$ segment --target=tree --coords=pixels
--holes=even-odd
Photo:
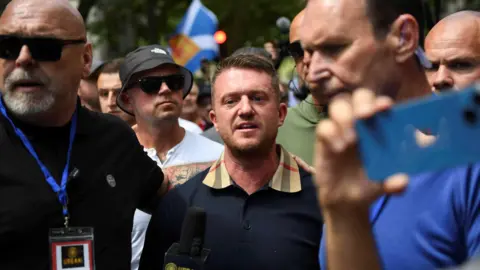
[[[107,58],[123,56],[128,52],[140,45],[159,43],[166,45],[168,38],[174,31],[190,4],[192,0],[71,0],[78,2],[78,9],[86,21],[89,32],[99,37],[99,41],[94,44],[98,46],[103,45],[107,47]],[[227,33],[228,38],[225,45],[227,54],[244,45],[261,46],[266,40],[287,38],[281,36],[275,25],[277,18],[284,16],[291,19],[305,6],[305,0],[202,0],[203,3],[217,15],[219,22],[219,28]],[[429,9],[427,28],[431,27],[440,19],[453,12],[464,9],[480,10],[480,0],[424,0],[428,3]],[[3,10],[10,0],[0,0],[0,9]]]
[[[436,19],[440,19],[452,13],[462,10],[480,10],[480,0],[428,0],[427,2],[430,7],[435,7],[436,11]]]
[[[96,8],[101,11],[101,15],[94,21],[88,24],[88,28],[90,32],[100,37],[100,44],[95,45],[104,45],[108,46],[108,53],[107,58],[123,56],[134,48],[141,45],[157,43],[166,43],[162,38],[162,34],[172,32],[169,24],[172,18],[177,23],[188,4],[188,0],[118,0],[110,1],[104,0],[97,3]]]
[[[109,58],[121,56],[139,45],[158,43],[166,44],[169,35],[173,33],[177,25],[185,13],[192,0],[117,0],[113,1],[99,0],[96,6],[103,13],[100,19],[88,25],[90,31],[101,37],[101,42],[108,45]],[[291,19],[299,12],[304,5],[304,0],[293,1],[289,0],[202,0],[204,4],[216,14],[219,20],[219,27],[227,33],[228,37],[227,44],[229,53],[245,44],[260,45],[266,40],[278,37],[278,31],[275,27],[275,22],[278,17],[285,16]],[[96,1],[94,0],[80,0],[83,1]]]
[[[280,17],[284,16],[292,20],[295,15],[305,6],[304,1],[298,0],[244,0],[240,1],[204,0],[204,4],[212,10],[218,16],[219,22],[219,27],[226,32],[228,36],[227,44],[228,54],[236,49],[245,45],[262,46],[265,41],[273,39],[286,38],[281,36],[276,26],[276,20]]]

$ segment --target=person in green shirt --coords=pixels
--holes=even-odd
[[[287,151],[303,160],[309,165],[313,165],[313,158],[316,126],[320,120],[326,117],[325,108],[322,103],[317,100],[314,95],[310,94],[307,98],[294,107],[289,108],[284,124],[279,129],[277,137],[277,143],[281,144]],[[295,68],[299,78],[299,88],[305,83],[306,73],[303,62],[303,50],[300,44],[298,33],[298,29],[302,22],[304,15],[303,9],[294,19],[291,25],[289,37],[290,42],[289,49],[290,53],[295,61]]]

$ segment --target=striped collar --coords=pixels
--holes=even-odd
[[[278,191],[288,193],[295,193],[301,191],[302,189],[298,165],[291,155],[285,149],[279,145],[276,146],[280,148],[280,160],[279,165],[273,177],[270,181],[268,185],[271,188]],[[227,171],[224,161],[224,153],[222,153],[221,157],[212,165],[208,173],[202,183],[214,189],[224,189],[234,184],[230,176]]]

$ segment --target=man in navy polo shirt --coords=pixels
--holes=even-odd
[[[356,119],[369,117],[378,111],[389,108],[392,103],[410,99],[428,91],[430,87],[423,68],[419,64],[425,60],[418,48],[422,27],[422,4],[420,0],[342,0],[338,1],[309,0],[300,36],[305,49],[305,63],[309,68],[307,79],[310,85],[335,98],[329,105],[329,119],[321,122],[317,128],[317,141],[315,162],[319,199],[325,221],[324,237],[320,254],[321,269],[373,269],[423,270],[439,269],[461,264],[470,258],[476,256],[480,248],[480,198],[479,193],[480,165],[466,166],[434,173],[426,173],[411,177],[408,186],[404,176],[396,176],[382,184],[376,184],[368,179],[359,157],[354,123]]]
[[[278,79],[275,69],[270,61],[254,55],[239,55],[227,58],[220,63],[214,76],[212,86],[213,110],[210,114],[211,119],[225,143],[225,150],[221,157],[209,168],[170,192],[153,215],[148,229],[140,266],[140,270],[151,269],[163,269],[163,256],[172,243],[179,241],[181,227],[187,208],[191,206],[202,207],[206,212],[206,228],[204,247],[212,250],[205,269],[319,269],[317,257],[322,228],[322,221],[311,176],[299,167],[291,155],[279,145],[275,143],[278,127],[282,125],[287,111],[286,105],[280,103],[280,93]]]

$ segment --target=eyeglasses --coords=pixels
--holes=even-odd
[[[150,76],[139,79],[138,83],[142,91],[148,94],[153,94],[158,92],[161,87],[164,81],[168,87],[172,91],[178,91],[183,89],[185,84],[185,79],[184,75],[178,74],[162,76]]]
[[[85,39],[71,40],[64,40],[55,38],[39,37],[20,37],[12,35],[0,35],[0,58],[11,60],[16,60],[18,57],[23,46],[26,45],[29,49],[32,56],[36,61],[57,61],[61,59],[62,51],[64,46],[68,45],[85,43]]]
[[[299,40],[293,42],[288,45],[288,50],[291,56],[296,60],[300,59],[304,57],[304,51]]]

